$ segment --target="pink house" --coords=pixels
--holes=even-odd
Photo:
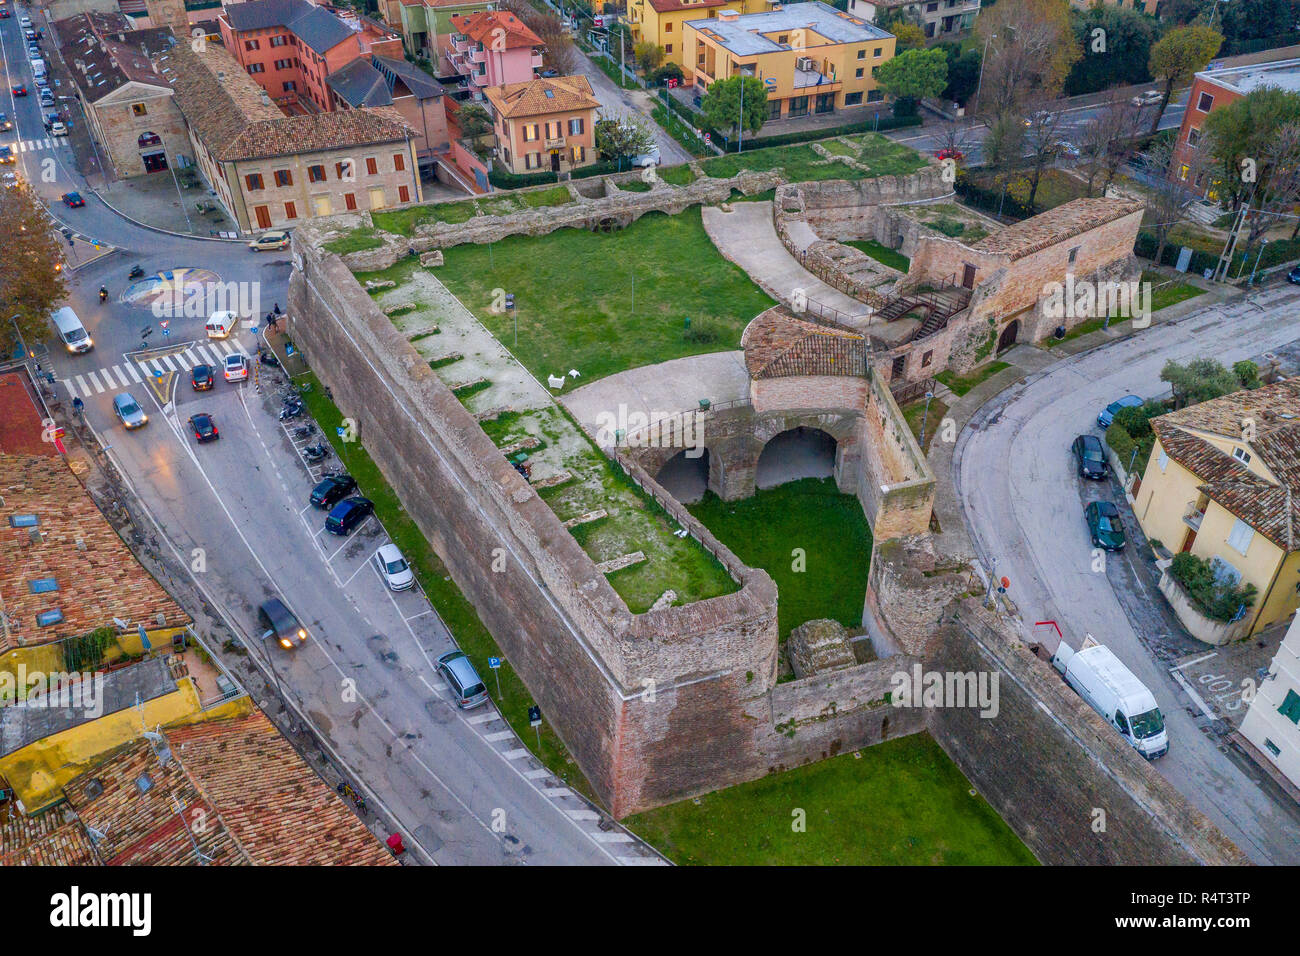
[[[529,82],[534,76],[534,71],[542,66],[543,41],[512,13],[505,11],[487,11],[466,15],[452,15],[451,21],[452,30],[448,58],[454,71],[469,76],[469,87],[481,97],[484,88]]]

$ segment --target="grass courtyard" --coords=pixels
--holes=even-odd
[[[835,154],[848,156],[867,166],[867,170],[858,169],[826,158],[807,144],[763,148],[711,158],[701,164],[704,174],[714,178],[730,178],[743,170],[762,171],[783,167],[788,182],[871,178],[884,175],[906,175],[924,167],[928,161],[912,149],[876,133],[865,133],[855,136],[820,142],[822,147]]]
[[[755,315],[775,304],[741,270],[721,256],[703,228],[700,208],[694,207],[678,215],[648,214],[621,231],[603,234],[568,228],[540,237],[515,236],[491,245],[462,245],[445,249],[445,265],[436,275],[539,379],[577,369],[581,384],[624,370],[695,354],[738,348],[741,331]],[[515,294],[516,314],[492,312],[494,288]],[[689,332],[684,326],[687,316],[692,320]]]
[[[980,795],[972,795],[969,782],[928,734],[916,734],[709,794],[633,816],[623,822],[679,865],[1036,865],[1032,853]],[[806,828],[797,833],[793,825],[796,810],[805,811]]]
[[[727,502],[710,493],[689,510],[747,565],[766,570],[779,587],[778,618],[781,640],[785,639],[793,628],[811,619],[832,618],[851,628],[861,626],[872,540],[871,532],[857,498],[837,491],[833,479],[806,478],[759,491],[751,498]],[[804,552],[804,568],[797,571],[795,548]]]

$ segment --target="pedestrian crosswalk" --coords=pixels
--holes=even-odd
[[[70,143],[66,137],[47,137],[43,139],[31,140],[20,140],[14,144],[20,152],[31,152],[62,147],[70,147]]]
[[[242,352],[237,346],[225,340],[213,340],[201,344],[195,343],[169,354],[150,357],[139,357],[122,363],[75,375],[62,380],[74,399],[128,388],[135,384],[140,384],[158,372],[187,372],[197,365],[208,365],[219,369],[226,355]]]

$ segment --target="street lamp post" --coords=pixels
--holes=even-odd
[[[919,444],[924,455],[926,429],[928,418],[928,410],[930,402],[934,395],[933,391],[928,390],[925,394],[925,403]]]
[[[989,45],[992,39],[996,38],[998,34],[990,34],[987,40],[982,54],[980,71],[977,86],[974,109],[972,111],[972,118],[977,115],[979,102],[982,91],[982,78]]]

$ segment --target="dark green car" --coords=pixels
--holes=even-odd
[[[1125,547],[1125,533],[1119,512],[1115,505],[1108,501],[1095,501],[1088,504],[1085,509],[1085,516],[1091,536],[1092,544],[1110,551],[1119,551]]]

